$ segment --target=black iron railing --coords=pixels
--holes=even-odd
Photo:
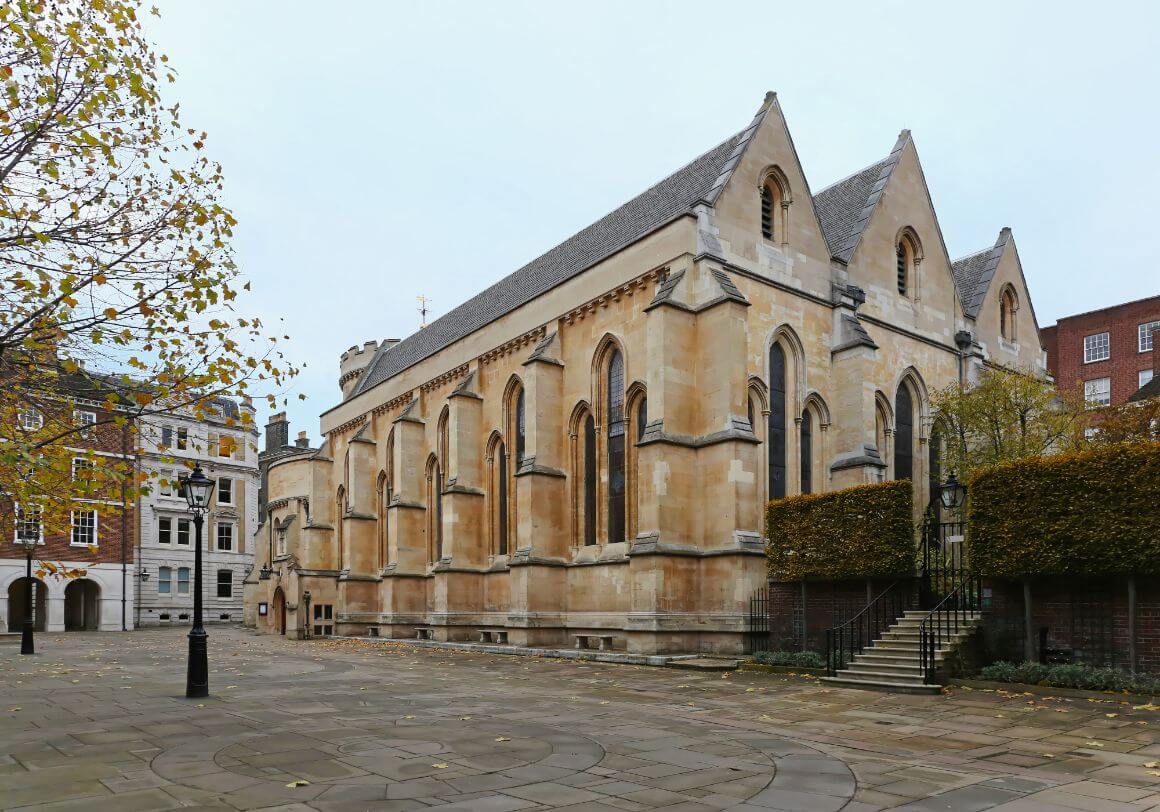
[[[746,638],[746,653],[751,655],[770,650],[769,600],[771,591],[767,585],[756,590],[750,598],[749,609],[749,620]]]
[[[907,610],[915,608],[916,602],[913,578],[904,578],[895,581],[865,606],[860,612],[841,624],[827,630],[826,635],[827,665],[828,673],[833,676],[846,665],[849,659],[860,653],[898,620]]]
[[[919,625],[921,666],[924,684],[933,684],[937,682],[938,661],[937,656],[940,649],[954,641],[959,632],[970,629],[980,608],[981,582],[980,576],[963,571],[959,577],[957,583],[935,607],[931,609]]]

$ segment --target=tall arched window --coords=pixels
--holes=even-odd
[[[607,457],[608,491],[607,514],[608,544],[625,541],[625,485],[625,423],[624,404],[625,390],[623,357],[619,350],[613,349],[609,356],[607,367]]]
[[[813,453],[813,433],[812,418],[809,408],[802,412],[800,428],[800,493],[805,494],[812,493]]]
[[[506,448],[501,439],[495,448],[496,482],[496,488],[494,492],[496,496],[497,522],[497,555],[507,555],[509,547],[509,518],[508,514],[509,498],[509,481]]]
[[[921,257],[921,251],[916,237],[908,227],[899,235],[896,247],[896,264],[897,286],[898,293],[904,296],[913,297],[917,288],[917,270]]]
[[[1015,316],[1018,309],[1018,300],[1012,285],[1006,285],[1002,292],[1000,300],[1000,336],[1007,341],[1013,343],[1017,340],[1016,323]]]
[[[429,557],[431,563],[437,563],[442,557],[443,546],[442,477],[441,465],[435,455],[431,455],[428,464],[427,478],[428,490],[427,507],[428,511]]]
[[[378,475],[376,491],[378,504],[376,516],[379,530],[379,567],[385,566],[388,560],[387,509],[390,497],[386,471],[384,470]]]
[[[760,187],[761,229],[763,239],[770,242],[787,243],[787,222],[786,217],[789,201],[788,188],[784,176],[777,167],[773,167],[768,172]]]
[[[914,420],[913,415],[913,399],[909,389],[905,382],[900,384],[896,396],[895,402],[894,464],[894,479],[913,479]]]
[[[770,349],[769,374],[769,414],[767,428],[768,466],[768,488],[769,500],[783,498],[787,495],[786,484],[787,453],[786,448],[787,384],[785,350],[776,342]]]
[[[594,417],[589,414],[584,422],[583,433],[583,517],[584,525],[583,532],[584,544],[589,546],[597,543],[596,523],[597,505],[597,441]]]
[[[526,428],[525,403],[525,393],[522,387],[521,387],[516,398],[515,411],[516,455],[516,465],[517,471],[524,458],[525,452]]]

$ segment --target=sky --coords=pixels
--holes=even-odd
[[[298,0],[159,0],[161,18],[147,18],[146,32],[180,73],[168,100],[181,102],[184,123],[208,132],[207,153],[224,164],[227,203],[239,220],[235,243],[239,266],[254,290],[240,308],[290,336],[288,355],[306,368],[286,392],[291,428],[319,440],[319,414],[339,403],[338,356],[352,344],[410,335],[419,325],[417,296],[427,296],[432,320],[560,242],[748,124],[768,89],[776,91],[813,192],[887,155],[901,129],[912,130],[950,255],[955,258],[991,245],[1001,227],[1012,226],[1040,327],[1073,313],[1160,294],[1160,266],[1155,257],[1160,161],[1155,135],[1160,129],[1160,3],[989,2],[602,2],[302,2]]]

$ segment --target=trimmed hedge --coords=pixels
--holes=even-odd
[[[825,668],[826,661],[821,654],[811,651],[779,651],[775,652],[759,652],[754,657],[755,662],[764,665],[810,668]]]
[[[1034,575],[1160,575],[1160,442],[1110,447],[1081,453],[1023,460],[998,465],[976,474],[970,483],[968,542],[971,565],[984,576],[1015,577]]]
[[[916,547],[912,513],[913,495],[910,481],[903,480],[862,486],[821,494],[800,495],[770,502],[767,507],[766,524],[768,571],[772,580],[801,580],[809,577],[833,579],[899,576],[913,573]]]
[[[1154,695],[1160,692],[1160,676],[1147,674],[1135,674],[1115,668],[1095,667],[1076,664],[1045,665],[1033,662],[1017,664],[1001,661],[984,667],[980,675],[983,679],[1002,682],[1097,691],[1112,691]]]

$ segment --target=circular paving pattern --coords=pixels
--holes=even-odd
[[[808,803],[810,809],[838,809],[852,797],[856,782],[844,763],[789,740],[732,729],[716,729],[706,720],[692,729],[688,720],[641,714],[627,707],[584,713],[559,725],[467,715],[457,717],[418,712],[389,720],[364,718],[333,727],[333,720],[319,719],[297,735],[226,735],[167,750],[152,761],[152,770],[162,778],[201,789],[211,777],[216,789],[264,798],[289,797],[325,810],[329,804],[418,799],[455,809],[508,808],[526,800],[554,807],[617,798],[647,807],[705,800],[718,810],[750,801]]]

